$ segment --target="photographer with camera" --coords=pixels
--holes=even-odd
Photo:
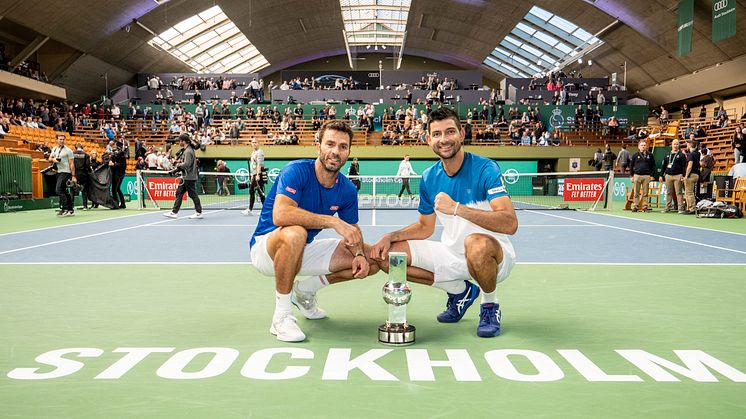
[[[250,176],[250,184],[249,188],[250,198],[249,208],[243,211],[243,215],[253,215],[253,210],[255,199],[255,194],[258,193],[258,194],[263,206],[265,200],[264,185],[267,180],[267,174],[266,169],[264,166],[264,153],[256,139],[252,138],[251,143],[253,150],[249,163],[251,175]]]
[[[199,144],[193,143],[189,134],[182,134],[179,138],[181,149],[176,155],[181,155],[181,162],[176,165],[176,169],[171,170],[169,173],[173,175],[181,173],[181,180],[177,189],[173,208],[169,213],[165,213],[164,216],[170,218],[178,218],[177,215],[180,209],[184,193],[187,193],[194,204],[196,212],[188,218],[195,219],[203,219],[201,202],[196,191],[196,183],[198,179],[199,171],[199,163],[195,156],[194,149],[199,147]]]
[[[74,153],[74,162],[75,172],[77,175],[77,181],[78,189],[81,190],[83,205],[82,209],[87,212],[88,208],[88,202],[90,198],[89,194],[90,186],[90,169],[91,163],[89,155],[85,152],[81,143],[76,143],[76,150]]]
[[[56,214],[59,216],[74,216],[73,199],[69,191],[69,187],[73,185],[76,180],[76,176],[73,151],[65,145],[66,136],[62,135],[57,135],[57,146],[51,150],[48,161],[52,163],[52,167],[56,169],[57,173],[55,191],[59,197],[60,211]]]
[[[113,209],[122,209],[126,208],[124,200],[124,196],[121,190],[121,186],[125,175],[127,164],[127,158],[128,150],[124,148],[122,141],[117,141],[111,152],[110,159],[108,164],[111,169],[111,192],[115,205]]]

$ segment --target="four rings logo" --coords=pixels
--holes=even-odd
[[[514,184],[518,182],[519,178],[519,173],[516,169],[510,168],[505,171],[503,175],[504,182],[508,184]]]
[[[718,11],[722,10],[728,6],[728,0],[722,0],[715,2],[713,5],[713,10],[717,12]]]

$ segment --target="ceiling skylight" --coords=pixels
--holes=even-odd
[[[376,50],[391,46],[401,48],[404,41],[405,31],[411,0],[340,0],[340,4],[348,46],[369,46]]]
[[[266,67],[270,64],[256,48],[224,13],[218,5],[173,26],[150,40],[149,44],[167,52],[191,67],[196,73],[251,73]]]
[[[560,66],[562,62],[576,55],[585,48],[591,45],[599,46],[603,42],[585,30],[570,22],[541,8],[534,6],[528,13],[500,43],[484,61],[487,66],[510,77],[528,77]]]

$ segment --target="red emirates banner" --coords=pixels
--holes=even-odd
[[[603,197],[604,187],[604,179],[565,179],[564,184],[564,201],[595,201],[600,199]]]
[[[147,179],[146,186],[148,193],[153,200],[175,200],[176,192],[181,180],[180,178],[158,178],[156,179]],[[181,200],[186,200],[186,196],[185,194]]]

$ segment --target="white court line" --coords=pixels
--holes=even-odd
[[[625,219],[627,220],[640,221],[673,226],[687,228],[702,230],[710,232],[714,232],[745,236],[745,233],[734,232],[722,230],[718,230],[710,229],[705,227],[691,226],[678,224],[667,222],[644,219],[640,219],[621,215],[610,214],[599,212],[585,211],[585,213]]]
[[[18,231],[14,232],[1,233],[0,237],[10,235],[41,231],[52,229],[77,226],[94,223],[115,220],[145,215],[149,215],[154,213],[140,213],[108,218],[98,220],[94,220],[77,223],[67,224],[62,225],[45,227],[27,230]]]
[[[532,210],[527,210],[527,211],[552,217],[586,223],[624,231],[637,233],[681,242],[706,247],[742,254],[746,255],[746,251],[744,251],[707,244],[699,242],[682,239],[674,237],[656,234],[622,227],[608,225],[567,217],[560,216]]]
[[[165,220],[144,224],[117,229],[80,236],[49,242],[39,244],[25,247],[8,250],[0,252],[0,255],[11,253],[42,247],[53,245],[86,238],[99,236],[117,232],[129,230],[143,227],[152,226],[177,220],[175,219],[165,219]],[[225,211],[225,209],[211,211],[203,213],[205,214],[212,213],[221,211]]]
[[[255,227],[257,224],[204,224],[197,221],[192,224],[174,224],[152,225],[156,227],[200,227]],[[527,224],[523,225],[519,225],[519,228],[534,227],[557,227],[561,228],[576,227],[603,227],[603,225],[585,224]],[[398,228],[405,227],[408,225],[357,225],[360,227],[372,228],[373,227],[394,227]]]
[[[213,261],[198,262],[192,261],[184,261],[180,262],[170,261],[154,261],[150,262],[144,261],[83,261],[79,262],[63,261],[58,262],[0,262],[0,265],[107,265],[253,265],[253,262],[249,261],[242,262],[230,261],[219,262]],[[655,262],[645,263],[632,262],[628,263],[616,262],[605,263],[603,262],[522,262],[518,261],[516,265],[543,265],[550,266],[554,265],[573,266],[634,266],[705,266],[713,267],[724,266],[746,266],[746,263],[693,263],[689,262],[675,263],[659,263]]]

